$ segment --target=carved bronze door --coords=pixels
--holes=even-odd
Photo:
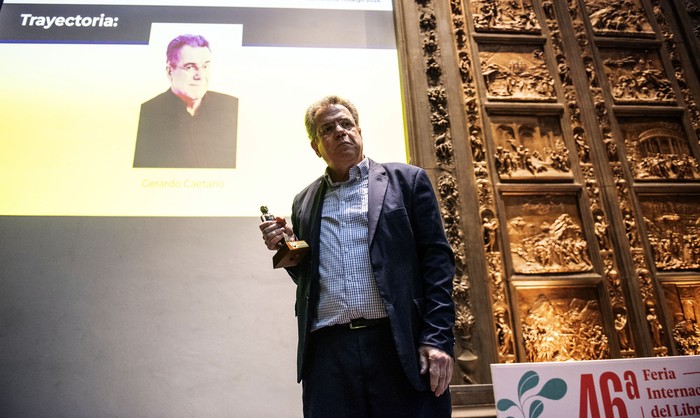
[[[458,373],[453,384],[490,383],[489,363],[553,361],[700,354],[700,111],[698,107],[698,4],[692,1],[630,0],[396,0],[395,10],[404,81],[412,162],[430,170],[441,202],[445,227],[457,257],[454,297],[457,303]]]

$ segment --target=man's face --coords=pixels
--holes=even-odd
[[[186,45],[180,50],[179,61],[175,66],[167,65],[168,76],[171,82],[171,91],[185,102],[200,101],[208,89],[211,55],[211,51],[206,47],[193,47]]]
[[[349,110],[343,106],[335,104],[318,111],[315,118],[317,129],[316,138],[311,142],[311,146],[319,156],[323,158],[331,169],[346,169],[359,163],[363,157],[363,143],[361,132]]]

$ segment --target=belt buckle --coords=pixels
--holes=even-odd
[[[354,330],[359,329],[366,328],[369,326],[364,323],[360,323],[356,325],[355,325],[352,320],[349,325],[349,329]]]

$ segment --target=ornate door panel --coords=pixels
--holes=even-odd
[[[440,199],[446,231],[457,257],[454,297],[457,304],[458,368],[452,384],[490,383],[489,363],[499,362],[552,361],[700,354],[700,111],[698,107],[698,43],[700,7],[694,1],[626,0],[395,0],[398,37],[403,71],[412,162],[430,171]]]

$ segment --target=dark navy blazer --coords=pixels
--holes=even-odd
[[[368,194],[368,208],[370,259],[375,277],[390,320],[394,342],[403,368],[411,384],[419,391],[429,388],[429,378],[419,374],[418,345],[425,344],[438,348],[454,356],[453,328],[455,315],[452,297],[452,282],[455,271],[453,253],[446,238],[439,209],[432,186],[424,170],[407,164],[397,163],[380,164],[370,160]],[[296,236],[310,245],[310,253],[301,264],[287,270],[297,285],[295,306],[298,324],[297,378],[301,381],[307,359],[307,342],[319,299],[319,247],[321,212],[326,183],[321,176],[295,197],[292,209],[292,223]]]

